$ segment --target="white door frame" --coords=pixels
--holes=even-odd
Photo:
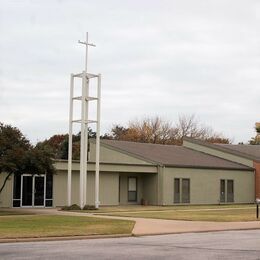
[[[23,208],[30,208],[34,207],[37,208],[43,208],[45,207],[46,191],[46,175],[36,175],[26,174],[22,174],[21,177],[21,198],[20,207]],[[23,206],[23,178],[24,176],[28,176],[32,177],[32,205],[30,206]],[[34,202],[35,196],[35,178],[37,178],[38,177],[43,177],[44,179],[44,201],[43,205],[37,206],[34,205],[35,201]]]

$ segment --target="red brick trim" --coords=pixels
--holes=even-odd
[[[254,162],[255,174],[255,190],[256,198],[260,198],[260,163],[258,162]]]

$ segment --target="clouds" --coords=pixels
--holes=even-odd
[[[20,127],[32,140],[43,139],[53,134],[66,132],[68,128],[69,73],[80,72],[84,65],[84,49],[76,43],[78,39],[83,39],[85,31],[89,30],[90,40],[98,46],[90,50],[90,72],[102,73],[102,130],[107,131],[112,123],[124,123],[133,118],[145,115],[160,115],[174,121],[181,114],[185,113],[189,114],[196,113],[203,122],[239,141],[247,141],[253,134],[254,121],[260,120],[259,105],[260,96],[258,84],[260,80],[259,18],[260,8],[258,1],[187,1],[68,1],[2,1],[0,13],[1,18],[0,25],[1,38],[0,45],[0,120]]]

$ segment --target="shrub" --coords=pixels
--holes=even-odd
[[[83,209],[84,210],[96,210],[96,207],[93,205],[85,205]]]
[[[63,210],[81,210],[81,208],[76,204],[74,204],[70,206],[64,206],[60,209]]]

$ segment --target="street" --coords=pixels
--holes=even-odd
[[[228,231],[218,232],[196,233],[150,236],[138,237],[115,238],[63,241],[41,242],[11,243],[4,243],[0,244],[0,260],[9,259],[77,259],[200,259],[244,259],[248,260],[253,259],[260,259],[260,230],[245,230],[243,231]]]

